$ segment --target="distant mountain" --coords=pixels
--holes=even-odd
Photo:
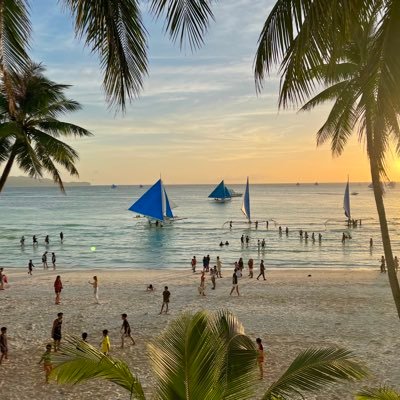
[[[10,176],[7,181],[5,186],[12,187],[52,187],[57,185],[50,179],[45,178],[41,179],[34,179],[29,177],[21,176],[16,177],[14,176]],[[64,186],[68,187],[75,186],[88,186],[92,185],[88,182],[64,182]]]

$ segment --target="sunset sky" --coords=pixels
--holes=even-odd
[[[54,0],[32,1],[33,33],[32,54],[34,60],[46,64],[48,76],[57,82],[74,85],[67,94],[82,104],[84,110],[68,117],[69,121],[79,124],[95,134],[90,138],[71,142],[80,154],[80,180],[100,184],[146,184],[155,181],[161,172],[166,183],[217,183],[223,178],[230,183],[243,183],[248,175],[253,183],[346,181],[348,173],[352,181],[370,181],[369,170],[364,146],[353,140],[340,158],[332,158],[328,144],[316,149],[315,134],[327,113],[328,106],[303,114],[298,114],[294,111],[278,111],[277,104],[278,79],[274,77],[266,81],[262,95],[256,96],[252,67],[258,36],[274,0],[247,0],[221,1],[213,5],[216,21],[211,26],[203,47],[194,53],[182,51],[163,34],[163,24],[154,22],[147,12],[147,2],[143,2],[143,12],[149,35],[149,73],[142,96],[129,106],[125,115],[117,114],[107,106],[101,87],[101,78],[97,58],[91,55],[74,36],[71,19]],[[400,165],[391,157],[391,180],[400,180]],[[15,169],[12,174],[19,175],[19,171]],[[63,174],[65,180],[72,180]]]

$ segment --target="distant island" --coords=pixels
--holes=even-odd
[[[52,187],[57,185],[50,179],[44,178],[40,179],[36,179],[28,177],[22,176],[14,177],[16,176],[10,176],[7,181],[5,186],[8,187]],[[68,187],[75,186],[89,186],[92,184],[89,182],[64,182],[64,186]]]

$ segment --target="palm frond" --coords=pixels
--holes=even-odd
[[[0,60],[1,72],[4,74],[10,74],[21,70],[26,67],[29,60],[27,53],[31,31],[27,2],[24,0],[4,0],[0,2]]]
[[[114,383],[126,389],[129,393],[134,394],[136,399],[145,400],[144,392],[138,378],[134,376],[125,362],[106,356],[98,350],[85,342],[73,337],[67,337],[61,346],[61,352],[54,356],[52,360],[55,367],[52,372],[51,376],[55,378],[58,383],[78,384],[94,378],[104,379]]]
[[[395,390],[388,387],[382,387],[378,388],[364,389],[356,394],[356,400],[400,400],[400,393],[395,391]]]
[[[224,347],[220,349],[223,359],[223,363],[221,367],[219,381],[222,385],[224,399],[244,399],[251,398],[252,393],[249,389],[252,385],[256,376],[255,371],[257,356],[257,351],[253,342],[245,333],[243,326],[234,314],[226,310],[220,310],[213,315],[210,323],[212,327],[221,339]]]
[[[84,39],[87,46],[100,57],[103,76],[103,85],[108,102],[125,110],[127,101],[138,96],[143,86],[143,76],[147,74],[146,34],[137,0],[98,0],[94,1],[84,0],[64,0],[65,5],[70,11],[75,19],[75,29],[77,36]]]
[[[166,16],[165,31],[168,32],[170,37],[174,42],[179,41],[180,47],[183,48],[186,39],[191,50],[201,47],[204,42],[204,36],[209,27],[210,20],[215,20],[211,8],[211,4],[216,0],[152,0],[150,7],[151,11],[158,19],[164,12]]]
[[[356,363],[351,352],[341,349],[332,348],[322,349],[315,349],[311,348],[299,354],[286,371],[277,381],[272,384],[263,397],[263,400],[282,399],[289,399],[294,394],[309,392],[314,392],[325,386],[342,380],[347,381],[352,381],[359,380],[367,376],[367,372],[365,368]]]
[[[10,138],[1,138],[0,136],[0,164],[7,160],[9,158],[11,143],[9,139]]]
[[[16,140],[13,146],[13,151],[15,150],[17,155],[16,160],[19,167],[31,177],[38,178],[42,177],[42,166],[38,157],[31,145],[30,141],[26,138]]]
[[[149,347],[153,368],[157,378],[156,391],[161,398],[176,399],[201,399],[208,400],[220,398],[218,378],[222,361],[218,356],[218,350],[222,340],[209,329],[207,312],[199,312],[193,315],[185,314],[169,324],[167,328]]]
[[[61,121],[51,118],[47,118],[41,120],[36,123],[33,121],[34,126],[36,126],[40,129],[50,134],[55,137],[65,136],[66,137],[70,136],[81,137],[86,137],[94,135],[89,131],[77,125]]]

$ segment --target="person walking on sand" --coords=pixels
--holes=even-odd
[[[202,270],[201,274],[199,290],[199,294],[203,296],[205,296],[205,272],[203,271]]]
[[[253,268],[254,262],[252,258],[251,258],[248,260],[249,278],[253,278]]]
[[[101,351],[104,355],[108,355],[110,351],[111,347],[110,339],[109,338],[107,329],[106,329],[102,331],[103,337],[101,344],[100,342]]]
[[[135,341],[131,335],[131,330],[130,325],[127,319],[127,315],[128,314],[124,313],[120,315],[123,321],[120,331],[121,335],[121,348],[124,348],[124,340],[125,338],[129,338],[132,342],[133,345],[135,345]]]
[[[2,363],[3,359],[8,359],[8,344],[7,333],[7,329],[6,327],[2,327],[1,329],[0,340],[0,366]]]
[[[56,256],[54,252],[52,252],[52,260],[53,270],[57,269],[56,268]]]
[[[49,382],[49,377],[51,372],[53,368],[51,357],[51,344],[47,344],[46,346],[46,350],[41,357],[41,358],[38,364],[41,364],[43,361],[43,367],[45,374],[45,383],[48,384]]]
[[[196,256],[193,256],[192,260],[191,261],[191,265],[193,273],[197,272],[196,271],[196,267],[197,263]]]
[[[257,358],[257,362],[259,369],[260,374],[260,378],[258,379],[262,380],[263,379],[264,371],[263,372],[264,366],[264,349],[263,347],[261,338],[257,338],[256,340],[257,346],[257,351],[258,353]]]
[[[87,282],[93,286],[95,300],[98,305],[99,303],[99,287],[98,280],[97,276],[93,276],[93,282],[89,281]]]
[[[216,261],[217,272],[216,276],[220,278],[222,278],[222,273],[221,275],[222,267],[222,262],[221,264],[220,258],[218,255]]]
[[[259,277],[262,276],[264,281],[265,279],[266,281],[265,274],[265,269],[264,262],[265,261],[261,260],[260,265],[260,272],[257,278],[258,281],[259,279]]]
[[[61,292],[63,288],[63,287],[60,276],[58,275],[54,283],[54,288],[56,296],[55,300],[55,304],[57,305],[60,304],[61,298]]]
[[[47,257],[47,253],[49,252],[45,251],[42,256],[43,269],[48,269]]]
[[[386,263],[385,258],[382,254],[381,258],[380,262],[381,262],[380,268],[380,272],[382,273],[386,273]]]
[[[59,349],[62,336],[61,329],[62,331],[63,313],[61,312],[57,314],[57,318],[53,321],[53,325],[52,329],[51,336],[54,341],[54,350],[56,353]]]
[[[28,265],[28,274],[31,275],[32,275],[33,268],[36,267],[33,264],[32,260],[30,258]]]
[[[236,272],[238,271],[234,270],[232,278],[232,288],[230,294],[231,296],[233,292],[236,291],[238,296],[240,296],[239,292],[238,283],[238,278]]]
[[[163,296],[163,301],[160,313],[159,314],[161,315],[163,311],[165,305],[166,311],[165,309],[165,314],[169,313],[168,312],[170,297],[171,294],[168,289],[168,286],[166,286],[165,285],[164,290],[162,294]]]

